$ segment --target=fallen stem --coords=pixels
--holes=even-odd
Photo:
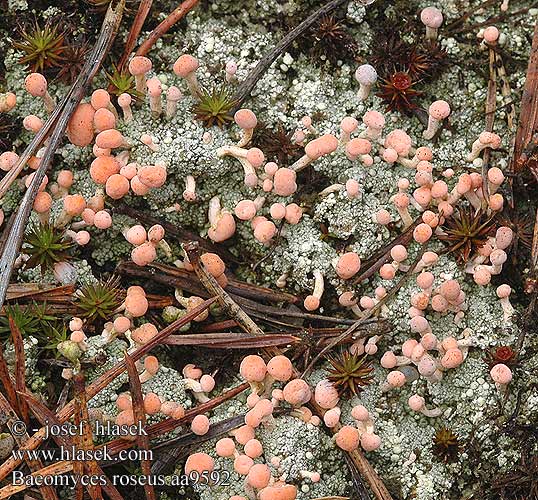
[[[286,51],[291,46],[294,41],[302,35],[319,19],[347,2],[349,0],[332,0],[309,16],[296,27],[287,34],[275,45],[273,49],[262,57],[244,81],[238,87],[233,99],[236,103],[235,109],[240,108],[242,104],[250,95],[259,80],[276,59]]]
[[[152,31],[147,39],[139,48],[136,53],[137,56],[145,56],[153,46],[164,34],[168,32],[171,27],[188,14],[199,2],[199,0],[185,0],[163,21]]]
[[[129,33],[122,56],[117,66],[118,71],[122,71],[129,57],[135,46],[137,38],[138,37],[152,5],[153,0],[141,0],[134,20]]]

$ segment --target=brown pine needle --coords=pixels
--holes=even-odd
[[[284,334],[267,334],[260,338],[241,333],[227,332],[207,334],[199,333],[189,335],[170,335],[163,343],[169,345],[191,345],[203,348],[218,349],[257,349],[276,346],[286,346],[300,342],[300,338],[292,335]]]
[[[142,392],[140,379],[134,362],[127,352],[125,352],[125,360],[129,382],[133,411],[135,422],[141,422],[142,429],[146,427],[146,417],[144,408]],[[149,437],[142,433],[136,437],[136,442],[139,449],[147,451],[150,447]],[[141,469],[143,475],[148,476],[151,474],[151,461],[145,458],[141,460]],[[156,500],[155,492],[152,484],[145,484],[144,489],[147,500]]]
[[[17,397],[15,388],[4,357],[3,350],[1,342],[0,343],[0,382],[6,393],[7,398],[11,407],[15,410],[15,412],[20,414],[20,410]]]
[[[510,163],[510,171],[513,173],[520,171],[523,166],[520,161],[522,153],[529,144],[538,125],[538,23],[536,23],[528,65],[525,84],[521,101],[520,108],[519,124],[517,130],[512,157]]]
[[[152,31],[146,40],[139,48],[136,53],[137,56],[145,56],[153,46],[164,34],[168,32],[171,27],[184,17],[198,4],[199,0],[185,0],[163,21]]]
[[[131,26],[122,57],[117,65],[118,70],[122,71],[124,68],[130,55],[134,48],[138,37],[151,8],[153,0],[141,0],[134,20]]]
[[[15,387],[18,392],[26,392],[25,375],[26,367],[24,349],[24,345],[21,333],[13,318],[10,315],[9,320],[9,324],[15,352]],[[28,407],[26,403],[23,399],[19,399],[19,406],[21,418],[28,424],[29,420]]]

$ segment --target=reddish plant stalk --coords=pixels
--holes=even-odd
[[[157,41],[159,39],[176,23],[195,7],[199,2],[199,0],[185,0],[163,21],[152,31],[144,43],[140,46],[136,52],[136,56],[145,56]]]

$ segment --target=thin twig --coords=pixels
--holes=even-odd
[[[498,0],[489,0],[477,5],[465,13],[445,28],[446,33],[452,33],[455,27],[463,23],[468,19],[476,12],[498,2]]]
[[[315,12],[310,15],[295,28],[287,34],[275,45],[273,49],[262,57],[244,81],[239,85],[233,98],[236,104],[236,108],[242,107],[240,106],[250,95],[259,80],[276,59],[286,51],[291,46],[294,41],[302,35],[319,19],[347,2],[349,0],[331,0]]]
[[[523,8],[516,11],[512,11],[507,13],[503,13],[497,16],[493,16],[489,18],[484,21],[480,22],[461,28],[455,30],[450,33],[451,37],[457,34],[462,34],[470,32],[476,32],[480,28],[484,26],[491,26],[506,20],[506,19],[521,16],[527,14],[531,9],[536,8],[538,4],[535,3]]]
[[[122,56],[117,66],[118,70],[122,71],[129,57],[135,46],[137,38],[140,33],[144,23],[151,8],[153,0],[141,0],[137,12],[130,29],[129,33]]]
[[[144,43],[139,48],[136,52],[136,56],[145,56],[153,46],[164,34],[168,32],[171,27],[188,14],[199,2],[199,0],[185,0],[163,21],[152,31]]]
[[[525,84],[521,100],[519,118],[519,122],[512,155],[509,167],[509,171],[516,174],[523,166],[520,161],[522,153],[531,141],[533,134],[537,127],[538,123],[538,21],[535,27],[527,71]]]
[[[531,256],[528,275],[525,281],[524,291],[529,294],[538,292],[538,208],[536,211],[534,226],[533,231],[533,237],[531,249]]]
[[[202,436],[189,432],[186,433],[163,442],[153,447],[153,451],[164,450],[179,446],[187,446],[195,444],[197,445],[229,432],[234,429],[244,425],[245,414],[240,414],[221,421],[217,423],[211,424],[208,432]]]
[[[252,320],[222,288],[211,274],[206,271],[200,260],[199,245],[197,242],[189,242],[183,246],[189,260],[201,282],[212,295],[217,297],[218,302],[228,316],[236,321],[240,327],[244,329],[247,333],[254,335],[263,335],[264,333]]]
[[[81,415],[82,411],[80,400],[80,394],[75,394],[75,408],[73,422],[75,426],[80,426],[82,421]],[[79,460],[72,460],[73,468],[73,473],[75,477],[81,477],[84,471],[83,462]],[[81,482],[77,482],[75,485],[75,490],[74,494],[75,500],[83,500],[84,494],[84,489]],[[82,435],[77,433],[73,438],[75,449],[80,449],[82,444]],[[95,500],[95,494],[93,491],[90,496],[94,500]]]

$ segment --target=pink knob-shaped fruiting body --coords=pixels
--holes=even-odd
[[[445,100],[439,100],[432,103],[429,108],[429,118],[427,130],[424,131],[423,136],[425,139],[429,140],[433,138],[437,132],[442,121],[443,120],[448,117],[451,111],[450,106]]]
[[[47,80],[42,74],[38,73],[30,73],[25,79],[25,87],[28,92],[32,95],[36,97],[44,97],[47,91]]]
[[[347,252],[339,257],[336,267],[336,273],[340,278],[345,279],[349,279],[355,275],[360,269],[361,261],[359,255],[354,252]]]
[[[183,78],[187,77],[191,73],[195,72],[199,66],[198,60],[194,57],[188,54],[183,54],[177,59],[173,66],[174,73]]]
[[[490,371],[490,375],[495,382],[501,386],[507,385],[512,379],[512,372],[509,367],[504,364],[500,363],[495,365],[494,365]]]
[[[374,67],[368,64],[360,65],[355,72],[355,78],[360,86],[358,97],[359,101],[363,101],[367,99],[371,88],[377,80],[377,72]]]
[[[425,8],[421,12],[420,17],[422,22],[426,28],[426,39],[429,40],[435,41],[437,38],[438,29],[441,25],[443,21],[443,16],[441,11],[435,7],[430,6]]]
[[[275,193],[280,196],[289,196],[294,193],[297,189],[296,178],[296,172],[290,169],[286,168],[281,168],[276,171],[273,180],[273,189]]]
[[[498,29],[494,26],[489,26],[484,30],[483,35],[484,41],[489,44],[494,45],[497,43],[500,34]]]
[[[150,59],[146,57],[142,56],[135,56],[130,60],[128,67],[130,73],[134,76],[142,75],[148,73],[152,68],[152,64]]]

